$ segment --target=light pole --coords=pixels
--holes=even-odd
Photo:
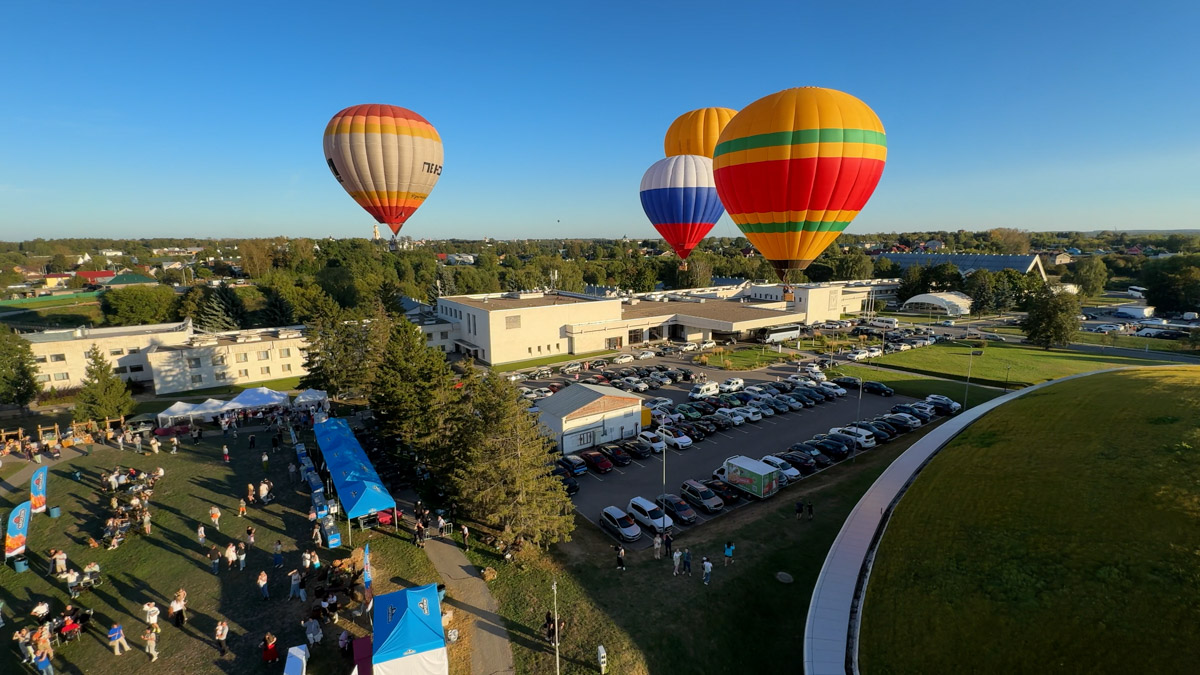
[[[861,421],[861,408],[863,389],[863,379],[858,376],[858,397],[856,417],[856,423]],[[852,450],[852,464],[855,463],[858,447],[858,442],[856,441]]]
[[[970,380],[972,369],[974,351],[974,347],[970,347],[969,356],[967,376],[964,391],[963,410],[967,410],[967,403],[969,392]]]
[[[1009,378],[1012,365],[1008,365],[1006,368],[1006,377],[1004,389],[1004,393],[1007,393],[1007,388],[1009,384]]]
[[[559,631],[559,623],[557,611],[557,583],[556,578],[552,580],[552,588],[554,596],[554,624],[553,629],[555,653],[556,675],[560,673],[559,650],[559,644],[560,640]]]

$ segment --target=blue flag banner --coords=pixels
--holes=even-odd
[[[30,487],[30,501],[32,513],[41,513],[46,511],[47,507],[47,490],[48,470],[48,466],[43,466],[35,471],[32,477]]]
[[[373,573],[370,561],[370,555],[369,542],[364,546],[363,565],[363,569],[364,573],[363,577],[366,590],[367,589],[371,589]]]
[[[5,559],[25,553],[29,521],[31,517],[31,503],[27,501],[19,505],[11,511],[6,530],[5,547]]]

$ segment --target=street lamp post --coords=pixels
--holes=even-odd
[[[863,389],[863,379],[858,376],[858,398],[856,416],[856,422],[861,421],[861,409]],[[858,444],[856,441],[852,450],[852,464],[854,463],[857,456]]]
[[[1007,389],[1009,385],[1009,380],[1011,368],[1013,366],[1009,365],[1006,368],[1006,377],[1004,389],[1004,393],[1007,393]]]
[[[974,350],[971,346],[969,353],[968,369],[967,373],[966,384],[964,390],[963,410],[967,410],[967,403],[969,392],[970,380],[972,369]]]
[[[558,626],[559,624],[557,609],[557,583],[556,578],[552,580],[552,588],[554,596],[554,624],[553,628],[555,655],[556,675],[560,673],[559,646],[560,639]]]

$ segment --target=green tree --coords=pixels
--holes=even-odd
[[[419,441],[430,442],[424,425],[435,391],[450,379],[450,371],[443,355],[428,348],[421,329],[406,320],[397,320],[392,324],[381,363],[378,368],[377,384],[370,397],[371,406],[380,421],[380,431],[384,436],[397,437],[404,443],[411,445]]]
[[[1146,302],[1164,312],[1185,312],[1196,311],[1200,306],[1200,255],[1178,255],[1166,259],[1149,261],[1143,266],[1141,278],[1146,289]]]
[[[54,255],[46,267],[48,273],[63,273],[69,271],[72,267],[72,262],[62,253]]]
[[[997,253],[1008,254],[1027,254],[1030,249],[1030,238],[1028,233],[1011,228],[996,228],[988,231],[992,247]]]
[[[196,322],[201,314],[201,311],[206,299],[206,293],[204,287],[196,286],[191,288],[184,294],[178,297],[174,312],[175,316],[181,321],[189,318]]]
[[[1030,343],[1041,346],[1047,350],[1052,347],[1068,345],[1074,338],[1080,327],[1079,313],[1080,307],[1078,299],[1074,294],[1063,291],[1058,292],[1046,286],[1034,292],[1028,302],[1028,313],[1021,325]]]
[[[71,277],[66,284],[67,288],[76,290],[84,288],[89,284],[89,281],[84,277],[76,275]]]
[[[40,390],[40,386],[36,380],[37,368],[30,344],[16,333],[5,326],[0,326],[0,401],[25,409],[36,397]]]
[[[880,255],[874,262],[873,276],[876,278],[895,278],[900,276],[901,272],[899,266],[891,260]]]
[[[245,274],[251,278],[259,279],[271,268],[272,262],[271,240],[257,239],[251,240],[244,240],[239,243],[238,248],[241,258],[241,266]]]
[[[233,314],[230,305],[229,295],[222,296],[219,288],[210,290],[196,318],[196,323],[201,329],[211,332],[220,332],[238,330],[240,326]]]
[[[871,260],[861,249],[853,248],[848,253],[832,256],[830,260],[830,266],[832,270],[832,280],[858,280],[871,278],[874,272],[874,266]]]
[[[111,365],[97,346],[93,345],[86,355],[88,361],[84,381],[77,397],[73,415],[74,421],[81,421],[120,417],[128,414],[134,410],[134,401],[126,383],[114,373]]]
[[[101,295],[101,309],[108,324],[115,326],[128,326],[160,323],[170,320],[177,296],[171,288],[160,285],[154,286],[134,286],[109,290]]]
[[[283,294],[271,288],[263,289],[266,301],[261,313],[262,325],[269,327],[289,326],[295,324],[295,313],[292,305]]]
[[[1076,263],[1074,273],[1070,276],[1071,281],[1079,286],[1081,295],[1085,297],[1096,297],[1102,293],[1109,278],[1108,268],[1097,256],[1089,256]]]
[[[972,298],[971,313],[979,315],[991,313],[997,309],[995,302],[996,298],[995,277],[991,271],[986,269],[978,269],[967,278],[964,287],[964,293]]]
[[[392,322],[379,305],[371,318],[355,318],[335,304],[309,322],[307,335],[308,345],[305,349],[305,366],[308,373],[301,378],[301,386],[324,390],[337,399],[369,397],[380,377],[380,367],[385,354]]]
[[[169,286],[182,285],[184,280],[184,275],[182,270],[176,269],[164,269],[158,277],[160,283]]]
[[[904,269],[901,276],[901,280],[896,292],[897,299],[901,304],[914,296],[929,292],[929,285],[923,273],[924,267],[917,265],[911,265]]]
[[[1200,349],[1200,328],[1194,328],[1189,331],[1187,342],[1190,347],[1195,350]]]
[[[546,466],[552,449],[552,442],[542,434],[536,417],[530,414],[513,386],[499,374],[489,373],[470,394],[472,412],[486,431],[476,443],[465,444],[465,460],[454,474],[460,503],[469,517],[484,523],[498,532],[500,540],[509,545],[527,543],[542,547],[561,541],[569,541],[574,524],[571,503],[560,481],[548,473]]]

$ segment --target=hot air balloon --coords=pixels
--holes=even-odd
[[[667,157],[686,154],[703,156],[711,158],[721,132],[736,113],[733,109],[718,107],[709,107],[686,112],[674,120],[668,129],[664,141],[664,150]]]
[[[441,174],[443,162],[443,146],[438,132],[424,117],[406,108],[381,104],[365,104],[348,107],[333,116],[324,133],[324,151],[328,166],[350,196],[379,222],[388,225],[395,235],[427,198]]]
[[[715,180],[718,193],[731,218],[760,253],[771,263],[782,281],[788,269],[805,269],[846,228],[867,202],[880,179],[886,160],[886,135],[877,114],[856,97],[833,89],[806,87],[785,90],[759,99],[738,113],[723,130],[714,153]]]
[[[641,182],[640,195],[644,211],[657,230],[681,259],[685,259],[710,230],[724,212],[715,187],[711,159],[697,155],[677,155],[657,161],[646,171]]]

